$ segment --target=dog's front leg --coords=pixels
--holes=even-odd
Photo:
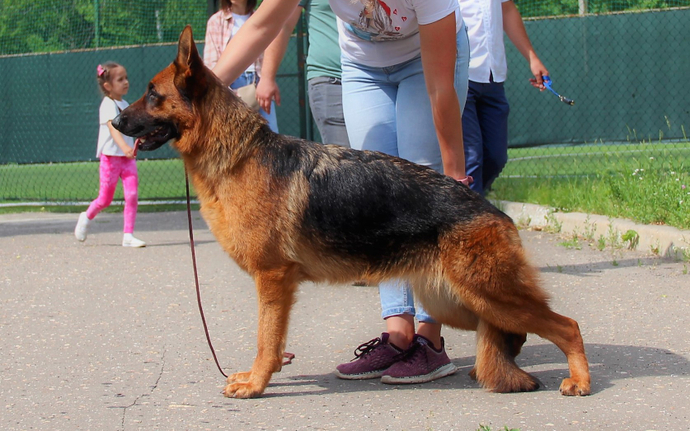
[[[290,309],[294,301],[296,283],[289,278],[288,271],[273,271],[259,274],[255,278],[259,307],[258,344],[258,352],[250,372],[237,373],[230,376],[224,391],[225,396],[239,398],[251,398],[260,396],[264,391],[273,373],[281,370],[283,357],[287,334]]]

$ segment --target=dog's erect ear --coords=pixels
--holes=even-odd
[[[174,62],[177,68],[177,72],[175,78],[175,82],[179,89],[187,88],[187,82],[191,76],[197,74],[201,77],[200,73],[204,66],[203,62],[199,54],[194,41],[191,26],[187,25],[182,32],[179,39],[178,50],[177,56]]]
[[[187,25],[182,32],[179,39],[178,48],[178,53],[175,62],[179,68],[185,69],[186,68],[192,68],[196,66],[198,62],[202,62],[199,56],[198,51],[194,42],[191,26]]]

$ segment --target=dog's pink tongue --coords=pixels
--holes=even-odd
[[[140,143],[140,138],[136,138],[134,144],[133,153],[136,158],[138,147]]]

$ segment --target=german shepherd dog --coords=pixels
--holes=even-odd
[[[298,286],[303,281],[345,283],[363,279],[373,282],[394,278],[409,280],[417,298],[438,322],[455,328],[477,331],[476,363],[470,374],[484,387],[495,392],[535,391],[539,382],[516,365],[515,360],[529,332],[554,342],[568,358],[570,377],[563,380],[559,391],[566,396],[590,394],[590,374],[578,323],[549,309],[547,294],[539,287],[537,270],[528,263],[517,230],[510,218],[466,186],[429,168],[377,152],[352,150],[273,133],[257,112],[252,111],[202,63],[188,25],[180,35],[177,58],[151,80],[143,97],[124,110],[112,123],[121,133],[140,138],[139,150],[151,151],[169,141],[182,157],[201,204],[201,214],[224,250],[254,279],[259,302],[258,351],[251,370],[230,375],[223,393],[228,397],[249,398],[262,395],[273,373],[281,370],[290,313]]]

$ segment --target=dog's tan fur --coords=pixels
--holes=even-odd
[[[510,219],[468,188],[425,168],[385,155],[311,143],[272,133],[258,114],[250,110],[202,65],[189,27],[181,34],[177,59],[153,78],[145,95],[122,113],[114,125],[126,134],[149,137],[165,132],[176,137],[173,145],[181,154],[201,203],[201,213],[224,250],[255,280],[259,304],[258,352],[251,371],[230,375],[225,391],[226,396],[248,398],[262,395],[273,373],[281,369],[290,312],[299,283],[306,281],[342,283],[365,279],[375,282],[396,277],[410,280],[416,296],[436,320],[450,327],[477,331],[477,358],[471,375],[486,388],[499,392],[536,390],[538,381],[517,367],[514,360],[529,332],[553,341],[567,356],[571,376],[563,380],[559,391],[566,395],[585,395],[590,393],[590,378],[583,343],[576,321],[550,311],[545,293],[540,289],[536,270],[527,262],[517,230]],[[396,194],[396,187],[406,187],[401,195],[418,193],[435,203],[428,208],[411,201],[402,205],[368,196],[370,188]],[[381,247],[383,258],[366,248],[382,246],[358,235],[358,230],[372,223],[381,223],[376,233],[393,228],[388,239],[400,247]],[[335,180],[344,172],[359,186],[343,191]],[[330,205],[354,215],[331,219]],[[142,145],[142,150],[158,148],[160,142]],[[356,224],[366,218],[367,225]]]

